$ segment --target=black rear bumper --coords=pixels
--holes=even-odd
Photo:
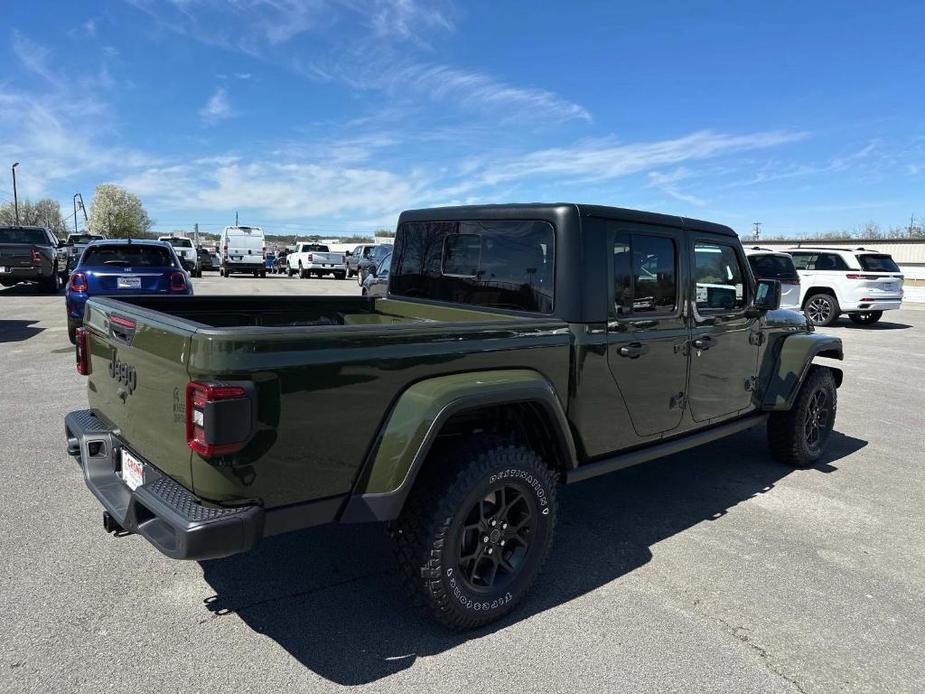
[[[124,446],[111,425],[91,410],[79,410],[66,415],[65,422],[68,453],[77,459],[82,468],[87,486],[117,523],[127,530],[141,535],[164,554],[172,558],[200,560],[224,557],[252,549],[264,534],[265,509],[256,505],[228,508],[218,508],[205,505],[202,500],[139,456],[132,454],[145,464],[145,482],[133,491],[121,479],[121,450]]]

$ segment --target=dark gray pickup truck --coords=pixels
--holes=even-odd
[[[814,332],[801,313],[779,310],[779,281],[754,279],[737,235],[727,226],[617,208],[568,204],[537,204],[446,208],[404,212],[399,219],[386,297],[285,296],[101,297],[89,299],[77,341],[77,369],[88,376],[89,408],[68,414],[65,424],[68,451],[80,461],[87,484],[105,509],[105,528],[139,533],[171,558],[204,559],[246,551],[268,536],[323,523],[388,522],[405,585],[444,624],[470,628],[497,619],[521,601],[540,571],[554,539],[558,484],[578,482],[759,426],[767,426],[770,454],[785,464],[804,467],[819,461],[834,423],[840,370],[815,358],[842,359],[841,341]]]
[[[61,244],[53,232],[44,227],[18,226],[0,226],[0,285],[8,287],[22,282],[38,283],[47,291],[54,293],[61,291],[63,268],[57,251]]]

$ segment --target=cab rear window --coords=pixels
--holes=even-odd
[[[397,258],[390,280],[390,294],[488,307],[544,313],[551,313],[553,309],[553,295],[555,242],[553,227],[546,221],[498,221],[424,222],[406,222],[399,227],[393,253]]]
[[[747,258],[755,277],[759,279],[798,279],[798,274],[791,258],[781,255],[764,254],[766,255],[749,255]]]
[[[5,243],[15,243],[41,245],[48,245],[49,241],[43,229],[15,228],[9,228],[7,229],[0,229],[0,242]]]
[[[900,269],[890,255],[886,254],[857,254],[857,258],[863,270],[873,272],[900,272]]]
[[[81,266],[126,266],[139,267],[143,266],[156,267],[168,267],[174,265],[172,254],[166,248],[153,246],[127,246],[94,246],[87,249],[82,257]]]

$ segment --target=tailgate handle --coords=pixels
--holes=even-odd
[[[114,314],[110,316],[110,335],[114,338],[126,344],[130,344],[135,334],[137,321]]]

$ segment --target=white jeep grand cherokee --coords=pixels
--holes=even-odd
[[[862,248],[796,247],[787,251],[792,257],[801,281],[801,305],[810,323],[821,326],[831,325],[843,312],[857,324],[872,324],[881,319],[883,311],[900,308],[903,295],[903,275],[890,255]]]

